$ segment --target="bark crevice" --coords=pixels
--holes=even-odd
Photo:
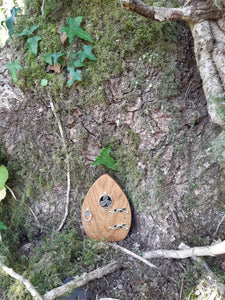
[[[159,7],[149,6],[139,0],[121,0],[121,4],[124,8],[132,11],[156,21],[161,22],[175,20],[182,20],[187,21],[190,27],[194,41],[194,48],[197,64],[203,84],[203,87],[207,102],[209,114],[213,122],[223,127],[225,124],[225,116],[223,116],[225,109],[225,101],[224,97],[225,93],[225,67],[224,63],[225,59],[225,5],[224,1],[220,1],[220,6],[215,4],[214,1],[186,1],[182,7],[176,8]]]

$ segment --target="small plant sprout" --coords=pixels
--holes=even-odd
[[[118,171],[118,166],[117,168],[115,160],[110,156],[110,154],[111,147],[110,143],[107,147],[101,150],[100,151],[100,156],[96,156],[94,161],[93,166],[96,166],[102,164],[106,166],[106,167],[115,171]]]

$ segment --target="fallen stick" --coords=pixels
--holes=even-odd
[[[44,300],[52,300],[63,295],[68,292],[72,289],[85,285],[91,281],[95,279],[99,279],[106,275],[107,275],[117,270],[121,267],[121,263],[118,261],[114,261],[109,264],[105,266],[99,268],[89,273],[85,273],[69,282],[46,293],[43,297]]]
[[[53,102],[49,96],[50,100],[50,106],[53,114],[55,118],[58,125],[63,146],[63,149],[66,155],[66,159],[65,159],[67,171],[67,184],[66,203],[64,216],[57,230],[55,231],[59,232],[62,228],[63,227],[69,212],[70,195],[71,185],[70,174],[69,155],[67,149],[63,131],[61,123],[59,118],[56,112]]]
[[[141,261],[147,265],[152,268],[158,269],[158,267],[151,263],[146,259],[125,248],[114,243],[110,244],[111,247],[117,250],[119,250]]]
[[[177,250],[164,250],[160,249],[147,252],[144,253],[144,258],[148,259],[155,258],[169,258],[182,259],[190,257],[199,256],[213,256],[218,255],[225,254],[225,241],[222,242],[211,246],[201,247],[197,247],[185,249]]]
[[[204,273],[206,273],[205,278],[209,286],[214,287],[216,287],[217,291],[219,291],[220,295],[224,297],[225,297],[225,285],[219,282],[218,281],[214,274],[211,270],[206,262],[200,258],[195,256],[190,258],[193,263],[197,263],[201,268]],[[190,247],[183,243],[181,243],[178,248],[183,250],[186,249],[190,249]]]
[[[161,273],[160,267],[159,269],[156,265],[155,265],[151,263],[146,259],[125,248],[116,244],[113,243],[109,245],[115,249],[119,250],[130,256],[134,257],[134,258],[139,260],[150,267],[156,269]],[[172,281],[176,283],[176,282],[173,278],[168,276],[167,278],[168,278]]]
[[[43,299],[30,282],[22,276],[15,272],[13,269],[9,268],[3,264],[1,262],[0,264],[0,269],[4,272],[6,273],[13,278],[21,282],[26,288],[30,293],[35,300],[43,300]]]

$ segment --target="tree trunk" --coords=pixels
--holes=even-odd
[[[225,0],[217,1],[185,1],[184,7],[174,8],[170,8],[149,6],[138,0],[120,0],[123,8],[130,10],[156,21],[163,22],[161,21],[182,20],[187,21],[191,29],[194,40],[194,49],[197,63],[200,73],[202,79],[203,87],[207,101],[208,109],[209,114],[213,122],[221,126],[225,126],[225,116],[222,115],[225,110],[224,88],[225,86],[225,67],[224,63],[225,59],[225,17]]]

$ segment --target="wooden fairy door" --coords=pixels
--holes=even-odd
[[[85,231],[88,237],[94,239],[100,240],[105,239],[109,241],[120,241],[124,239],[127,235],[129,231],[131,224],[131,211],[130,206],[128,200],[126,196],[120,187],[114,179],[107,174],[104,174],[96,180],[89,190],[84,200],[82,207],[82,223]]]

